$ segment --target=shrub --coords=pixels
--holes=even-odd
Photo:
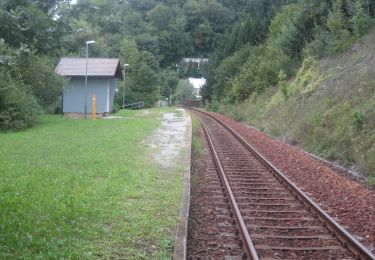
[[[28,127],[35,125],[38,121],[38,117],[40,114],[40,107],[36,101],[35,97],[25,91],[26,87],[20,83],[14,81],[4,69],[0,69],[0,131],[18,131]]]
[[[365,34],[368,30],[369,29],[372,22],[372,20],[370,16],[365,12],[363,4],[363,0],[356,0],[355,7],[355,15],[352,17],[351,22],[353,23],[353,27],[354,31],[357,36],[361,36]]]
[[[332,37],[332,45],[329,50],[330,54],[332,54],[343,51],[349,47],[352,43],[353,39],[347,27],[347,24],[343,8],[342,9],[343,4],[343,0],[334,0],[332,10],[327,17],[327,21],[326,25]]]
[[[113,103],[112,109],[112,113],[117,113],[120,109],[120,105],[117,103]]]
[[[249,58],[248,62],[242,67],[241,71],[234,80],[232,86],[232,94],[235,99],[239,101],[242,101],[249,97],[254,92],[263,92],[267,88],[278,83],[278,77],[280,70],[286,71],[285,73],[290,75],[292,70],[290,58],[284,54],[279,50],[269,47],[262,46],[254,48],[253,53]]]
[[[218,112],[220,108],[221,103],[220,102],[217,98],[216,96],[213,96],[211,100],[211,102],[204,102],[206,103],[205,106],[206,109],[211,111]]]
[[[313,36],[314,34],[314,39],[306,45],[303,51],[305,57],[310,57],[308,56],[319,58],[327,56],[334,47],[334,40],[330,32],[324,28],[318,27],[314,30]]]
[[[303,63],[296,75],[296,78],[291,85],[288,92],[290,96],[294,94],[303,94],[308,95],[314,92],[318,86],[322,83],[324,79],[318,67],[318,64],[316,60],[310,57],[305,59],[304,59]]]
[[[280,70],[279,75],[279,87],[284,99],[287,100],[289,96],[288,90],[288,86],[287,81],[286,82],[287,77],[284,71],[282,70]]]
[[[26,86],[27,84],[31,94],[32,94],[36,97],[38,104],[45,109],[54,104],[58,99],[63,91],[66,81],[63,77],[55,73],[54,66],[48,58],[44,57],[40,57],[35,55],[31,53],[26,53],[17,57],[17,64],[12,70],[11,76],[18,81],[23,82]]]
[[[362,130],[365,123],[365,114],[364,116],[363,112],[359,111],[354,111],[353,114],[353,124],[356,129],[360,131],[361,130]]]

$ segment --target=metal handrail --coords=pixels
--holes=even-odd
[[[122,106],[120,106],[121,109],[132,108],[137,108],[139,109],[144,107],[144,102],[142,101],[143,102],[139,102],[128,104],[126,104]]]

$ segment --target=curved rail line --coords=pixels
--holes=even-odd
[[[205,125],[202,124],[205,134],[206,134],[207,140],[213,154],[214,160],[218,168],[220,175],[220,177],[224,185],[225,190],[229,198],[231,207],[234,213],[236,221],[239,227],[240,236],[244,242],[244,247],[250,257],[254,260],[258,260],[259,258],[246,226],[243,218],[239,208],[237,204],[231,188],[229,183],[226,177],[225,172],[221,163],[218,155],[216,151],[210,135]]]
[[[375,256],[363,245],[342,227],[331,217],[306,195],[270,162],[263,156],[251,145],[232,129],[228,126],[216,118],[205,112],[194,108],[189,108],[203,115],[202,125],[205,133],[223,184],[231,205],[239,231],[243,246],[251,259],[259,259],[257,250],[287,250],[292,251],[298,248],[286,246],[282,243],[278,246],[257,245],[251,238],[251,234],[249,234],[249,228],[240,210],[244,210],[244,206],[239,206],[231,186],[236,186],[236,181],[229,181],[218,152],[211,135],[207,121],[206,117],[215,122],[226,129],[228,133],[241,143],[245,149],[253,155],[292,195],[314,216],[313,220],[318,219],[322,226],[327,229],[330,234],[333,233],[340,242],[340,246],[335,246],[329,245],[320,247],[299,247],[298,251],[317,251],[321,250],[332,251],[336,250],[347,249],[353,254],[352,258],[363,259],[375,259]],[[271,234],[263,235],[256,235],[256,238],[267,239],[299,239],[303,240],[313,237],[319,239],[325,239],[330,236],[323,232],[322,235],[297,235],[292,236],[286,235],[275,235]],[[255,205],[276,207],[281,206],[288,206],[288,204],[276,203],[256,203],[250,202]],[[268,220],[277,222],[282,220],[282,217],[250,217],[253,219]],[[255,228],[288,229],[281,225],[279,226],[261,225],[257,224]],[[298,216],[296,217],[283,218],[289,221],[300,220]],[[262,200],[275,201],[275,197],[263,198],[262,196]],[[272,213],[281,213],[274,210],[264,210],[264,212]],[[291,230],[296,229],[304,229],[300,226],[289,227]],[[255,188],[254,190],[262,190],[266,191],[269,188]],[[263,183],[260,181],[260,185],[270,185],[270,183]],[[306,216],[303,220],[312,220]],[[314,225],[307,228],[316,229]],[[230,179],[235,180],[233,176]],[[265,187],[257,185],[257,187]]]

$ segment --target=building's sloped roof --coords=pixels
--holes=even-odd
[[[89,58],[87,65],[87,76],[114,76],[122,79],[121,67],[120,66],[119,59],[105,58]],[[60,61],[55,70],[59,74],[65,76],[86,76],[86,58],[81,58],[63,57]]]

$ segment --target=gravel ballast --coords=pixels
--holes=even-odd
[[[358,240],[365,244],[368,248],[374,252],[375,246],[375,189],[371,188],[364,183],[351,178],[344,172],[339,169],[335,168],[320,160],[309,155],[299,148],[284,143],[268,136],[260,131],[216,113],[210,113],[224,122],[240,134],[248,143],[252,145],[269,160],[283,173],[301,189],[305,192],[316,202],[342,225],[348,229]]]

